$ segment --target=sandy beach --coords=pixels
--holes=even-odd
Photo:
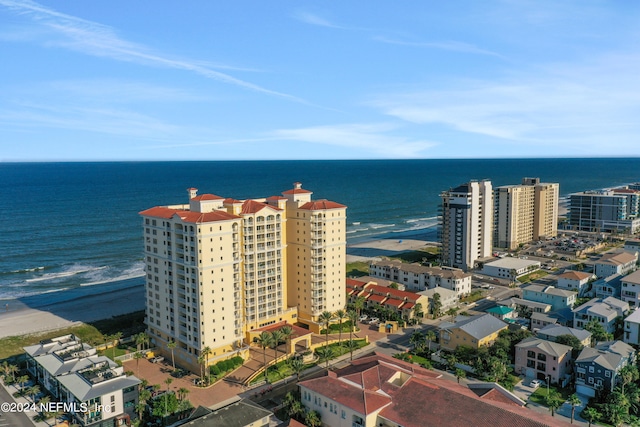
[[[0,307],[0,337],[24,335],[64,328],[83,322],[87,322],[104,319],[145,309],[144,285],[140,285],[118,289],[111,292],[91,293],[72,299],[53,303],[49,305],[30,307],[30,299],[20,300],[2,300]]]
[[[347,263],[362,261],[367,261],[384,256],[391,256],[404,252],[416,250],[429,246],[434,246],[439,243],[436,242],[418,239],[378,239],[369,241],[352,244],[347,244]]]

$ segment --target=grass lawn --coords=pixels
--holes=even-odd
[[[396,255],[391,256],[389,258],[398,259],[404,262],[413,263],[422,262],[424,258],[428,262],[437,262],[438,260],[439,249],[435,247],[427,247],[419,250],[413,251],[404,252]]]
[[[530,399],[533,402],[547,407],[545,400],[548,394],[546,385],[541,385],[535,392],[531,394]],[[551,393],[558,392],[563,400],[563,401],[567,399],[572,393],[570,390],[558,388],[551,386],[549,389]]]
[[[124,346],[119,346],[115,348],[115,357],[118,357],[131,352],[136,351]],[[113,360],[114,358],[114,349],[112,348],[107,348],[109,349],[97,351],[99,355],[104,355]]]
[[[469,303],[477,301],[483,298],[484,298],[484,292],[481,290],[475,290],[471,292],[471,294],[463,298],[461,298],[461,301],[464,302]]]
[[[526,283],[531,281],[536,280],[549,274],[547,272],[543,270],[538,270],[526,275],[522,276],[518,278],[518,281],[522,283]]]
[[[346,277],[360,277],[369,275],[369,263],[367,262],[357,261],[359,262],[346,263]]]

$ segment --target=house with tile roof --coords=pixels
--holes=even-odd
[[[616,319],[619,317],[624,317],[629,310],[628,303],[612,297],[608,297],[603,299],[595,298],[574,309],[573,308],[574,318],[574,327],[579,328],[584,328],[590,321],[594,320],[601,324],[608,333],[615,333]]]
[[[440,336],[439,343],[442,349],[452,351],[461,345],[469,346],[477,349],[482,346],[489,346],[493,344],[498,337],[499,332],[508,328],[508,324],[490,314],[482,314],[474,316],[458,316],[455,323],[443,322],[440,326]]]
[[[534,337],[530,337],[523,340],[515,346],[515,360],[514,367],[516,374],[522,374],[529,378],[549,381],[553,384],[560,384],[564,387],[571,379],[573,357],[572,356],[572,347],[570,346]]]
[[[299,383],[302,404],[308,410],[315,410],[320,414],[323,425],[335,427],[370,427],[385,426],[422,427],[426,426],[523,427],[561,426],[569,424],[545,414],[535,413],[524,407],[525,402],[499,385],[492,383],[484,383],[465,385],[443,378],[438,374],[413,364],[377,353],[353,361],[350,365],[327,376]]]
[[[536,332],[536,336],[542,339],[555,342],[559,336],[570,335],[578,339],[583,346],[590,346],[592,341],[592,335],[590,332],[583,329],[577,329],[558,324],[549,324]]]
[[[594,397],[598,389],[611,391],[620,379],[618,374],[623,367],[635,361],[635,350],[629,345],[621,341],[602,342],[593,348],[589,347],[585,347],[575,361],[576,381],[576,392],[585,396]]]
[[[588,273],[580,271],[568,270],[558,276],[557,288],[577,292],[578,296],[582,296],[587,289],[589,282],[595,279],[595,275]]]
[[[629,252],[621,252],[619,253],[606,253],[598,260],[594,262],[594,273],[601,278],[610,276],[616,274],[625,275],[635,270],[638,259],[638,254]]]
[[[415,317],[415,310],[416,304],[420,304],[424,313],[429,306],[429,298],[424,294],[396,289],[379,285],[374,281],[366,282],[355,279],[347,279],[346,284],[346,290],[348,302],[353,303],[359,296],[365,299],[365,307],[372,310],[383,308],[394,311],[400,318],[407,319],[411,319]]]
[[[397,260],[383,259],[371,262],[369,267],[370,275],[374,277],[393,281],[403,285],[409,290],[418,291],[437,288],[445,288],[456,292],[459,297],[467,295],[471,293],[471,279],[472,275],[456,268],[446,267],[426,267],[419,264],[414,264],[404,263]]]
[[[559,310],[567,307],[571,308],[575,304],[577,296],[577,292],[569,291],[551,286],[533,284],[523,288],[523,299],[536,302],[550,304],[552,311]]]

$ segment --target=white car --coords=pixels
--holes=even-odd
[[[369,324],[374,325],[372,324],[377,324],[379,321],[380,320],[376,317],[374,317],[370,319]]]
[[[365,322],[363,321],[367,320],[368,316],[366,315],[361,315],[358,320],[361,322]]]
[[[535,389],[536,389],[541,386],[542,383],[541,380],[535,379],[530,382],[529,386]]]

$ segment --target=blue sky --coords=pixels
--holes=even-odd
[[[640,156],[640,2],[578,1],[340,1],[107,1],[77,2],[0,0],[0,161],[306,159],[558,157]]]

